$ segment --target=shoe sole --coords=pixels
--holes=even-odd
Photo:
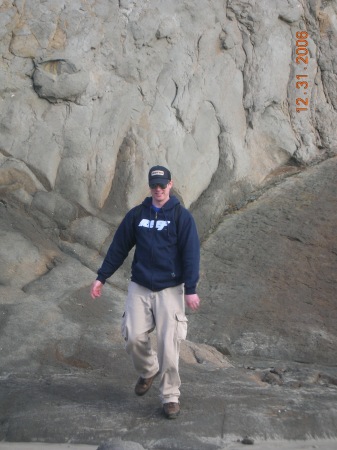
[[[180,408],[176,413],[172,413],[170,414],[166,413],[164,409],[163,408],[163,413],[166,418],[170,420],[172,419],[176,419],[180,414]]]
[[[164,413],[165,417],[170,420],[177,419],[180,413],[180,410],[179,412],[174,414],[168,415]]]

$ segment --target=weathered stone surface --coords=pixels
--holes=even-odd
[[[335,436],[336,408],[336,370],[335,366],[336,330],[335,304],[336,294],[336,262],[335,247],[337,159],[332,159],[301,172],[297,171],[265,192],[255,194],[255,202],[227,217],[202,245],[202,276],[199,290],[203,307],[196,313],[189,313],[189,341],[184,342],[181,350],[182,412],[175,426],[162,416],[156,383],[144,399],[135,398],[133,391],[136,375],[125,349],[120,330],[126,286],[127,266],[106,283],[101,298],[94,301],[89,297],[89,288],[100,262],[97,251],[89,250],[86,258],[84,245],[67,242],[59,243],[66,257],[24,211],[10,204],[2,205],[2,230],[8,231],[14,222],[18,233],[24,234],[32,245],[54,251],[56,256],[47,273],[30,282],[21,289],[16,286],[0,285],[0,350],[1,354],[0,395],[0,440],[12,441],[80,442],[98,445],[116,439],[150,448],[166,449],[179,448],[186,450],[224,449],[247,436],[257,441],[261,436],[300,440],[310,435],[316,437]],[[14,245],[11,254],[18,253]]]
[[[106,443],[100,445],[97,449],[98,450],[145,450],[143,446],[137,443],[128,441],[123,441],[119,439],[114,439]]]
[[[30,282],[38,278],[47,272],[53,265],[53,261],[60,253],[56,247],[48,241],[47,237],[37,239],[34,231],[35,223],[27,215],[18,214],[14,211],[9,214],[5,203],[0,203],[0,233],[1,237],[0,256],[0,285],[9,285],[21,288]]]
[[[44,191],[44,187],[24,162],[16,159],[7,157],[0,155],[0,188],[2,195],[10,192],[14,193],[15,191],[22,190],[26,192],[28,196],[32,199],[31,195],[38,191],[43,195]]]
[[[241,444],[244,436],[275,436],[295,439],[309,436],[336,436],[336,253],[337,53],[337,1],[295,0],[162,1],[0,0],[0,245],[0,440],[107,442],[114,438],[146,448],[225,449],[232,436]],[[155,387],[143,401],[132,396],[135,377],[120,334],[120,324],[131,259],[106,283],[102,297],[92,302],[88,290],[123,213],[147,196],[146,176],[150,166],[157,163],[168,164],[174,176],[174,192],[194,214],[202,237],[202,273],[199,291],[204,305],[197,314],[189,314],[189,340],[181,346],[182,416],[177,425],[163,421]],[[307,110],[296,112],[302,98],[307,102]],[[300,52],[309,59],[295,61]]]
[[[88,73],[78,68],[73,62],[62,59],[56,59],[37,63],[33,76],[34,89],[40,97],[45,98],[51,102],[64,101],[76,101],[83,94],[84,94],[89,83],[89,77]]]
[[[111,229],[107,223],[95,217],[89,216],[88,217],[80,218],[72,222],[69,228],[69,233],[73,239],[81,244],[86,246],[97,250],[101,250],[102,245],[107,239],[111,234]]]
[[[200,288],[205,299],[205,313],[212,325],[208,327],[203,327],[203,316],[193,316],[193,334],[201,342],[207,342],[228,353],[277,359],[329,364],[334,360],[336,353],[337,334],[336,299],[336,272],[337,268],[335,227],[337,222],[337,159],[333,158],[300,174],[295,175],[261,196],[257,202],[250,204],[247,208],[225,218],[209,239],[204,242],[202,251],[203,273]]]
[[[0,264],[2,269],[0,277],[0,283],[6,285],[12,283],[21,287],[46,272],[47,270],[46,264],[48,260],[41,255],[39,251],[35,248],[33,244],[18,232],[2,231],[1,236]]]
[[[241,201],[271,173],[291,159],[304,164],[337,153],[337,140],[334,124],[336,120],[336,38],[336,2],[304,2],[279,0],[275,2],[230,0],[226,3],[195,0],[185,4],[173,2],[113,2],[106,0],[94,3],[65,1],[54,3],[31,0],[27,2],[3,2],[0,13],[2,61],[0,65],[1,92],[0,125],[0,147],[6,154],[25,162],[47,189],[60,193],[67,200],[80,205],[90,213],[119,217],[146,194],[143,187],[144,175],[152,163],[164,163],[170,166],[175,178],[175,189],[187,207],[192,205],[203,237],[217,223],[222,213],[234,203]],[[308,49],[308,63],[296,62],[296,33],[301,30],[308,32],[302,53]],[[308,98],[309,109],[296,114],[296,98]],[[296,87],[297,76],[307,75],[308,88]]]
[[[34,196],[32,202],[31,207],[35,208],[54,220],[62,229],[70,225],[70,223],[76,219],[78,215],[78,208],[73,203],[69,202],[56,192],[50,192],[38,191]]]

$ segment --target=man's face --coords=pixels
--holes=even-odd
[[[165,184],[160,184],[152,185],[150,186],[152,198],[154,202],[154,204],[160,206],[166,203],[169,199],[170,191],[172,187],[172,181],[169,181],[167,185]]]

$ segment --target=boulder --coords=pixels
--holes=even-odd
[[[56,59],[37,63],[33,76],[34,89],[40,97],[44,98],[51,102],[64,101],[74,101],[84,93],[89,83],[89,77],[88,73],[80,69],[71,61],[64,59]]]

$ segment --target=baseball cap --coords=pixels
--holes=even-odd
[[[150,169],[148,177],[149,185],[154,184],[168,184],[169,181],[171,181],[171,174],[169,170],[163,166],[156,165],[158,166],[154,166]]]

